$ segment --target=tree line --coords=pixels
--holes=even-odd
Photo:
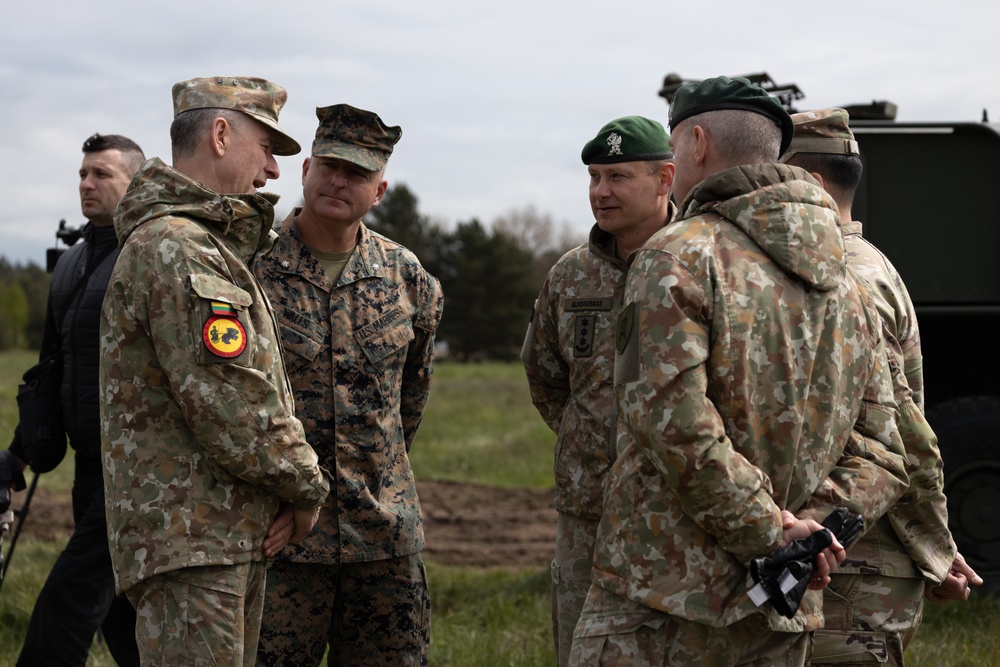
[[[371,229],[403,244],[415,253],[426,269],[441,281],[446,305],[436,340],[446,343],[449,357],[462,361],[486,359],[509,360],[517,358],[533,303],[547,271],[565,251],[585,241],[582,234],[572,234],[565,225],[557,229],[550,216],[538,213],[532,206],[506,213],[487,226],[475,218],[447,226],[419,213],[417,196],[404,184],[391,185],[380,204],[366,216],[365,222]],[[44,324],[49,275],[36,263],[15,264],[0,256],[0,350],[19,348],[39,349]]]

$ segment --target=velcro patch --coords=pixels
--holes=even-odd
[[[568,298],[564,300],[563,305],[564,310],[568,312],[583,311],[607,311],[612,309],[613,305],[612,298],[590,297],[582,297],[578,298]]]

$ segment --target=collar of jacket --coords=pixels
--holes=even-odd
[[[245,194],[218,194],[157,159],[152,158],[144,163],[132,181],[115,212],[114,223],[120,246],[124,244],[129,235],[142,224],[163,216],[187,217],[198,222],[214,232],[242,259],[249,264],[257,255],[267,252],[273,243],[274,235],[271,228],[278,195],[264,192]]]
[[[299,276],[327,292],[332,291],[335,287],[349,284],[367,278],[382,278],[385,274],[385,255],[374,240],[372,232],[362,223],[359,230],[358,241],[354,252],[348,260],[338,281],[334,283],[322,269],[318,261],[303,242],[295,227],[294,221],[302,207],[296,207],[278,226],[277,239],[271,253],[278,271]]]
[[[800,168],[781,163],[761,163],[732,167],[711,176],[695,186],[682,205],[677,222],[703,215],[719,215],[740,229],[786,272],[800,278],[810,287],[824,291],[834,289],[842,281],[846,271],[846,255],[840,225],[839,211],[833,199],[808,172]]]

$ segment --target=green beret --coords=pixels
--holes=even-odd
[[[668,136],[662,124],[656,121],[638,116],[627,116],[610,122],[602,127],[595,138],[591,140],[584,146],[581,157],[584,164],[605,164],[634,161],[651,161],[671,159],[673,155],[670,149]]]
[[[396,144],[401,137],[401,128],[397,126],[387,126],[375,113],[344,104],[316,108],[319,124],[312,147],[312,156],[317,157],[325,157],[341,159],[359,166],[368,171],[379,171],[384,167]]]
[[[696,83],[683,84],[676,92],[670,107],[669,125],[672,132],[680,122],[688,118],[705,112],[721,110],[744,110],[760,114],[772,119],[781,129],[782,138],[779,156],[784,154],[792,140],[794,129],[791,117],[778,100],[770,95],[762,88],[742,77],[730,78],[723,75]]]
[[[278,126],[278,116],[287,99],[287,94],[284,88],[259,77],[204,77],[178,82],[172,88],[174,116],[193,109],[208,108],[221,108],[241,111],[275,131],[274,155],[296,155],[301,149],[298,143]]]
[[[858,144],[849,126],[849,114],[844,108],[828,108],[819,110],[797,113],[791,116],[794,126],[794,137],[789,147],[780,160],[785,163],[795,153],[812,153],[850,155],[860,155]]]

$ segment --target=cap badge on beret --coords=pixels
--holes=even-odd
[[[617,132],[611,132],[607,138],[606,142],[610,147],[608,154],[608,156],[618,156],[623,155],[621,148],[622,138]]]
[[[601,128],[596,137],[587,142],[581,154],[581,158],[584,164],[605,164],[634,161],[666,160],[672,157],[669,145],[669,138],[663,126],[656,121],[638,116],[628,116],[612,121]]]
[[[273,130],[275,139],[273,151],[275,155],[295,155],[301,151],[299,144],[278,125],[278,116],[287,99],[287,92],[280,86],[258,77],[208,77],[196,78],[176,83],[172,89],[174,116],[194,109],[209,108],[233,109],[245,113]]]

